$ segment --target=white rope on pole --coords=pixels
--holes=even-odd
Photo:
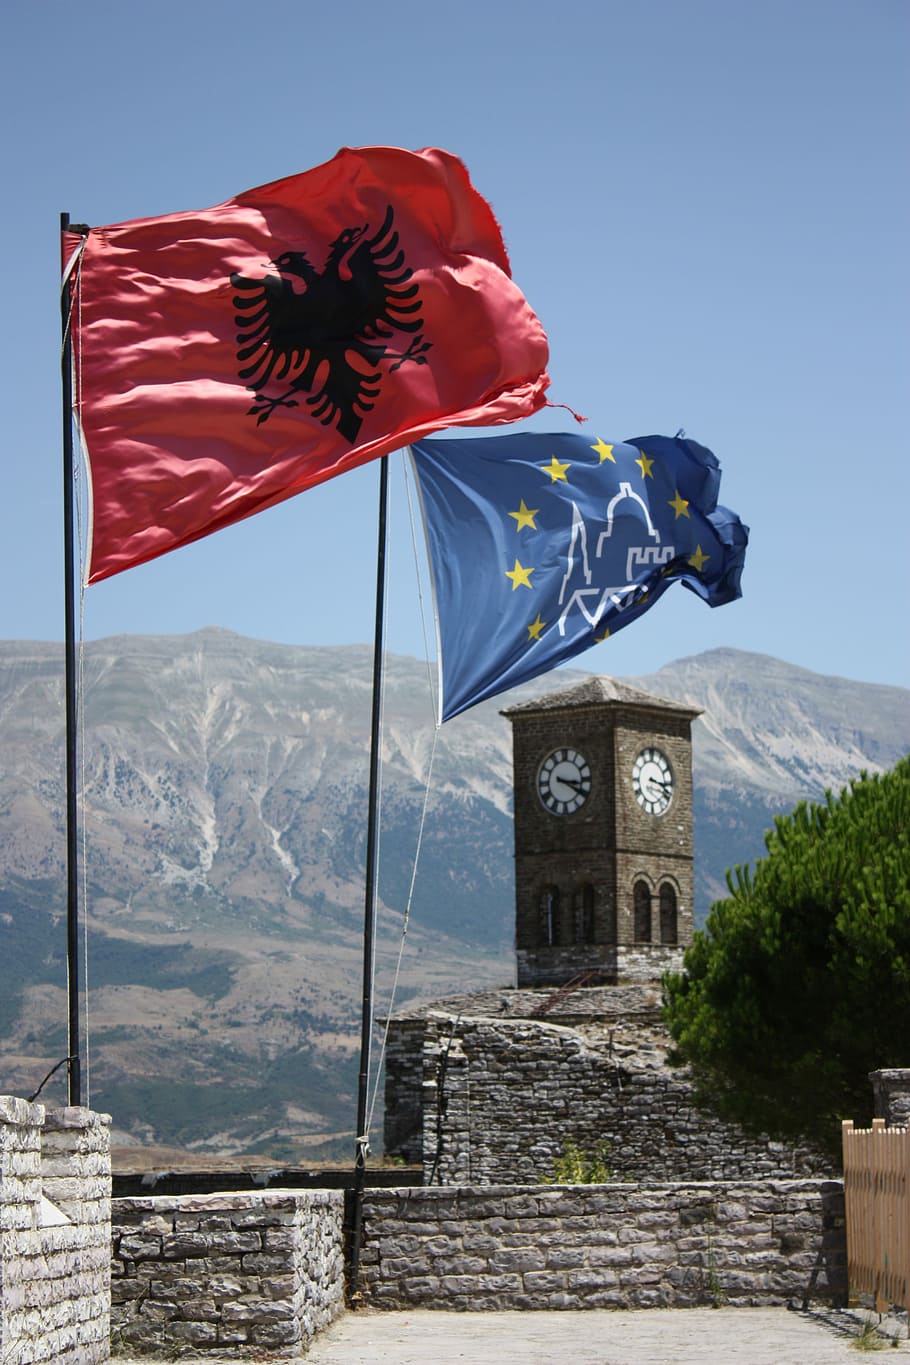
[[[380,1076],[386,1052],[391,1018],[395,1003],[409,925],[410,915],[431,789],[431,782],[438,732],[437,727],[434,732],[424,791],[424,795],[409,889],[404,912],[396,966],[379,1054],[371,1100],[368,1109],[367,1132],[371,1130],[378,1093]]]
[[[404,910],[396,964],[379,1052],[368,1110],[367,1132],[371,1132],[378,1095],[380,1078],[387,1049],[391,1018],[394,1009],[401,972],[420,857],[431,791],[434,762],[440,727],[436,715],[432,668],[430,663],[423,586],[419,565],[419,555],[410,482],[408,473],[406,453],[403,464],[411,541],[417,579],[421,626],[423,635],[428,687],[434,721],[433,736],[424,785],[424,793],[408,893]]]
[[[440,724],[438,717],[438,705],[435,693],[433,670],[431,664],[422,576],[420,572],[420,561],[408,458],[408,452],[403,452],[403,469],[411,539],[417,583],[419,610],[424,649],[424,655],[428,677],[428,689],[433,702],[433,713],[437,732]],[[434,602],[433,617],[435,634],[438,640],[438,620]]]

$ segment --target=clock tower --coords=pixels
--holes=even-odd
[[[680,968],[683,949],[693,940],[693,864],[691,722],[701,713],[696,709],[658,698],[606,677],[592,677],[576,686],[505,710],[513,728],[516,901],[516,946],[519,987],[561,985],[589,972],[589,984],[655,980],[666,970]]]

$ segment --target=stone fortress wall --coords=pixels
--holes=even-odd
[[[842,1304],[848,1295],[842,1183],[818,1176],[789,1179],[768,1174],[725,1179],[629,1180],[599,1185],[479,1184],[365,1190],[360,1292],[363,1305],[383,1309],[442,1308],[472,1310],[779,1304],[820,1300]],[[341,1192],[268,1191],[230,1195],[160,1196],[114,1201],[114,1331],[119,1341],[147,1342],[202,1358],[232,1341],[294,1350],[342,1308],[340,1251],[344,1220]],[[877,1112],[891,1124],[910,1111],[910,1071],[890,1070],[872,1075]]]
[[[275,1189],[191,1196],[162,1195],[109,1201],[108,1117],[73,1108],[47,1114],[42,1106],[0,1096],[0,1358],[19,1364],[96,1365],[109,1359],[109,1326],[119,1347],[203,1357],[232,1348],[294,1354],[343,1309],[345,1199],[341,1191]],[[772,1304],[822,1299],[842,1304],[848,1293],[842,1183],[816,1176],[790,1179],[769,1175],[728,1179],[626,1180],[595,1185],[481,1184],[365,1190],[360,1292],[362,1304],[379,1308],[529,1309]],[[890,1069],[872,1075],[877,1113],[889,1125],[905,1122],[910,1114],[910,1070]]]
[[[745,1134],[698,1106],[687,1071],[668,1065],[669,1038],[661,1020],[659,983],[580,989],[565,995],[544,990],[512,990],[455,998],[401,1015],[391,1022],[386,1059],[385,1151],[423,1165],[425,1183],[476,1185],[537,1182],[552,1177],[555,1162],[570,1142],[591,1155],[608,1143],[607,1162],[617,1179],[637,1181],[783,1179],[827,1171],[827,1164],[816,1152]]]
[[[361,1263],[366,1303],[387,1309],[440,1308],[469,1310],[688,1307],[780,1304],[817,1296],[841,1304],[847,1297],[842,1184],[829,1180],[745,1180],[638,1185],[441,1187],[370,1191],[365,1202],[365,1237]]]

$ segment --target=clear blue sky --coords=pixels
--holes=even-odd
[[[724,468],[722,499],[753,528],[742,601],[715,611],[675,588],[641,622],[577,659],[577,665],[620,675],[648,672],[673,659],[723,644],[768,653],[819,672],[910,685],[905,509],[908,501],[907,378],[910,373],[910,78],[910,7],[905,0],[618,0],[365,4],[327,5],[281,0],[259,7],[228,0],[33,2],[6,7],[0,89],[3,153],[2,498],[0,639],[63,638],[58,276],[58,213],[96,224],[215,204],[242,190],[320,163],[343,145],[441,146],[461,156],[502,222],[516,277],[550,334],[552,398],[588,415],[593,441],[684,430],[717,453]],[[86,591],[85,634],[182,633],[211,623],[264,639],[313,644],[364,642],[372,637],[377,466],[343,477],[228,531]],[[423,649],[403,491],[394,474],[389,648],[421,656]],[[564,412],[535,418],[536,430],[573,426]]]

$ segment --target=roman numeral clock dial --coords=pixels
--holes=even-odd
[[[587,799],[591,789],[591,769],[583,755],[573,748],[555,749],[541,764],[537,776],[537,789],[539,798],[546,810],[555,815],[569,815],[580,809]]]

